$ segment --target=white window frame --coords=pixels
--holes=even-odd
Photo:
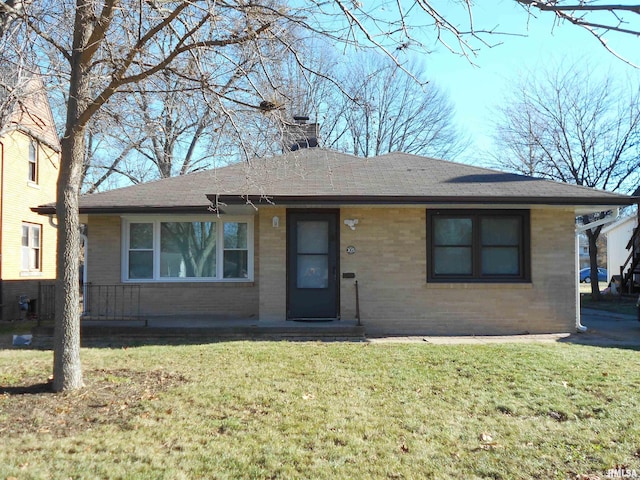
[[[21,229],[21,271],[26,272],[42,272],[42,225],[26,222],[22,222]],[[28,234],[27,238],[28,245],[22,245],[22,231],[24,227],[28,228]],[[33,236],[33,231],[34,229],[38,230],[38,238],[39,240],[38,245],[34,245]],[[27,256],[28,265],[24,265],[25,251]],[[37,255],[33,255],[33,250],[37,250]],[[37,261],[37,267],[33,261],[34,257]]]
[[[39,183],[38,182],[39,168],[39,145],[35,140],[31,140],[29,145],[28,162],[28,173],[27,178],[28,182],[35,184]],[[35,165],[33,167],[33,178],[31,178],[31,164]],[[33,153],[33,159],[31,158]]]
[[[206,216],[196,215],[164,215],[162,216],[130,216],[122,217],[121,246],[121,282],[126,283],[244,283],[254,281],[254,216],[230,216],[224,215],[217,217],[213,215]],[[160,277],[161,244],[160,239],[161,224],[167,222],[209,222],[216,223],[216,277]],[[151,223],[153,227],[153,277],[148,279],[140,278],[129,279],[130,225],[133,223]],[[247,223],[247,277],[239,278],[223,278],[224,256],[224,223]]]

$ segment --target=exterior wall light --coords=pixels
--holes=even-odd
[[[359,222],[359,220],[357,219],[345,219],[344,222],[344,224],[348,226],[351,230],[355,230],[355,224],[356,226]]]

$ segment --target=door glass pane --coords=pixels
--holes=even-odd
[[[149,223],[130,223],[130,249],[153,249],[153,224]]]
[[[230,222],[228,223],[224,223],[224,249],[247,249],[247,223],[242,223]]]
[[[483,248],[481,256],[482,270],[482,275],[517,275],[520,273],[519,258],[519,251],[518,247],[491,247],[487,248]]]
[[[297,288],[315,288],[317,289],[328,288],[328,256],[324,255],[297,255]]]
[[[129,251],[129,279],[143,279],[152,278],[153,274],[153,251]]]
[[[216,277],[216,224],[211,222],[162,222],[161,227],[160,277],[187,278],[193,277],[202,278]]]
[[[297,253],[314,254],[324,254],[328,253],[328,243],[329,221],[297,221]]]
[[[468,275],[472,275],[472,249],[469,247],[434,247],[434,274]]]
[[[435,245],[447,245],[451,246],[458,245],[471,245],[472,241],[472,218],[435,218],[433,224],[434,230],[434,237]]]
[[[481,221],[481,237],[482,245],[487,246],[491,245],[495,246],[518,245],[520,241],[520,220],[517,218],[483,218]]]

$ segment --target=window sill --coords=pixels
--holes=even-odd
[[[40,185],[35,182],[28,180],[27,182],[27,186],[28,186],[35,189],[39,189],[41,188]]]
[[[494,290],[498,289],[502,290],[507,289],[533,289],[533,283],[529,282],[499,282],[494,283],[468,282],[467,283],[443,282],[432,283],[426,282],[426,289],[445,289],[468,290]]]
[[[40,271],[21,271],[19,275],[21,277],[42,277],[43,275],[44,274]]]
[[[142,285],[151,287],[153,286],[165,288],[196,287],[221,287],[219,288],[229,287],[234,288],[251,287],[255,286],[255,282],[251,280],[172,280],[123,280],[122,284],[131,285]]]

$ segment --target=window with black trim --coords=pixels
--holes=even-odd
[[[428,280],[435,282],[441,281],[478,282],[522,282],[530,280],[530,251],[529,210],[427,210],[428,246]]]

